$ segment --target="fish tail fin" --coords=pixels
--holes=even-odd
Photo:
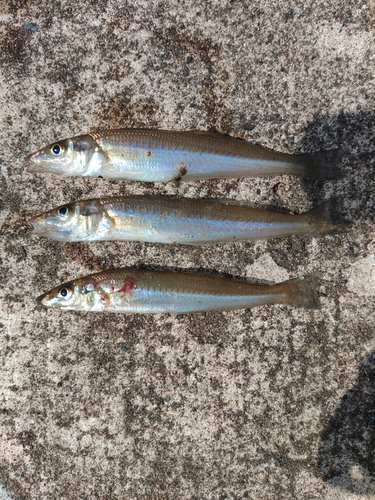
[[[278,288],[280,288],[280,292],[285,296],[283,303],[294,306],[309,309],[320,309],[320,304],[318,299],[317,290],[320,282],[320,278],[319,274],[311,274],[292,279],[276,285],[274,285],[276,293]]]
[[[307,214],[302,214],[312,219],[312,234],[321,235],[333,234],[347,232],[349,229],[343,218],[342,209],[342,204],[340,198],[333,198],[328,200],[322,204],[306,213]]]
[[[347,151],[346,148],[338,148],[336,149],[319,151],[310,153],[295,155],[298,162],[303,167],[300,175],[307,178],[325,180],[335,180],[343,177],[343,172],[341,166],[341,162],[344,155]]]

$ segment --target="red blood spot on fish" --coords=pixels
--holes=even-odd
[[[111,288],[111,293],[114,293],[115,289],[115,288],[113,285]]]
[[[123,287],[116,292],[117,293],[121,293],[121,292],[125,293],[129,293],[132,292],[135,287],[136,282],[134,278],[132,277],[127,277],[124,281]]]
[[[106,302],[106,298],[105,297],[101,297],[101,300],[104,304]]]

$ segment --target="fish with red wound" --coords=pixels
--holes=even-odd
[[[136,282],[135,278],[128,276],[124,281],[124,283],[121,289],[117,290],[117,292],[112,292],[115,293],[122,293],[120,292],[126,293],[130,293],[134,290],[136,283]]]

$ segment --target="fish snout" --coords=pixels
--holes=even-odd
[[[40,216],[36,216],[38,217],[31,218],[29,221],[32,227],[32,234],[37,235],[42,235],[46,234],[47,230],[47,228],[46,223],[44,218]]]
[[[48,293],[45,293],[36,298],[36,301],[37,303],[46,307],[48,307],[49,304],[48,299]]]
[[[44,170],[43,165],[41,161],[41,157],[40,153],[36,152],[25,157],[25,160],[28,164],[27,168],[27,172],[32,173],[44,172]]]

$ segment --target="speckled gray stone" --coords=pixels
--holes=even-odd
[[[374,163],[375,141],[374,35],[375,5],[373,0],[301,1],[155,1],[11,0],[0,2],[0,301],[1,372],[0,377],[0,481],[13,500],[70,499],[307,499],[353,499],[374,496],[375,443],[375,296]],[[342,179],[326,183],[285,178],[235,180],[159,185],[26,174],[23,156],[43,145],[99,126],[213,130],[240,137],[276,150],[298,152],[346,146]],[[257,206],[274,206],[303,211],[332,196],[340,196],[351,229],[348,234],[315,238],[299,236],[270,241],[196,248],[132,243],[63,244],[30,236],[26,218],[65,201],[102,195],[142,193],[236,199]],[[307,311],[284,306],[271,306],[236,312],[147,317],[79,314],[45,310],[34,301],[39,294],[64,280],[120,265],[204,270],[236,277],[278,281],[319,270],[321,311]]]

